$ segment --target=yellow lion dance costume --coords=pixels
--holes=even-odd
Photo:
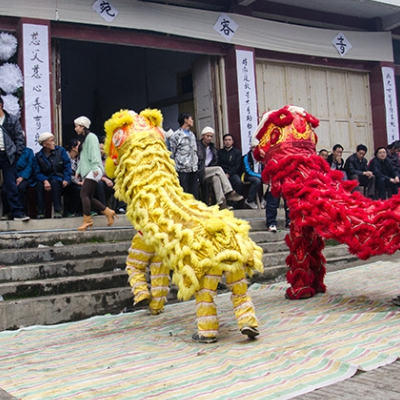
[[[226,281],[232,292],[231,298],[239,328],[244,335],[253,338],[258,335],[258,324],[253,304],[247,292],[246,273],[251,276],[254,271],[263,272],[262,251],[248,236],[250,227],[247,222],[235,218],[230,210],[220,210],[217,206],[209,207],[183,191],[179,183],[174,163],[166,146],[161,128],[162,116],[160,111],[146,109],[139,114],[126,110],[115,113],[105,124],[106,136],[105,150],[107,154],[106,171],[109,176],[115,178],[115,195],[128,204],[127,215],[138,232],[133,238],[127,261],[127,271],[136,303],[145,300],[150,301],[150,309],[153,314],[162,312],[169,286],[169,271],[173,270],[173,280],[179,289],[177,298],[187,300],[195,295],[198,331],[192,337],[194,341],[202,343],[217,342],[219,324],[214,298],[221,276],[225,273]],[[145,274],[147,265],[151,268],[151,293],[148,288]]]

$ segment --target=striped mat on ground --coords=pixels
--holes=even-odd
[[[400,355],[400,308],[392,305],[390,299],[400,294],[399,266],[393,262],[387,261],[330,273],[327,277],[328,292],[310,299],[298,301],[284,300],[284,293],[287,286],[284,282],[268,285],[252,284],[250,291],[260,322],[261,335],[256,341],[250,341],[238,331],[228,293],[216,298],[220,320],[220,337],[217,343],[208,345],[192,343],[190,338],[195,326],[194,301],[169,305],[162,315],[151,316],[145,311],[109,316],[94,317],[83,321],[52,326],[38,326],[0,333],[0,387],[19,399],[119,399],[186,399],[206,400],[213,399],[289,399],[324,386],[350,378],[358,369],[367,371],[394,362]]]

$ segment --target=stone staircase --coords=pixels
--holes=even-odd
[[[3,299],[0,303],[0,330],[18,329],[22,326],[41,325],[48,325],[87,318],[96,315],[121,312],[132,309],[132,296],[125,271],[125,261],[130,242],[135,232],[130,223],[125,216],[120,216],[112,227],[106,227],[106,219],[102,216],[94,217],[94,230],[79,233],[76,229],[82,221],[78,218],[60,219],[32,220],[28,222],[6,221],[0,223],[0,294]],[[288,253],[283,239],[288,232],[281,230],[276,233],[265,232],[265,210],[237,210],[234,215],[249,221],[252,227],[251,236],[264,250],[263,260],[265,268],[264,274],[257,274],[253,277],[252,282],[262,282],[283,279],[286,271],[285,260]],[[325,252],[328,262],[345,262],[355,257],[349,255],[345,246],[327,246]],[[171,288],[169,301],[176,301],[176,288]],[[278,229],[283,227],[283,217],[278,219]]]

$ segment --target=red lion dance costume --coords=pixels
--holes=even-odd
[[[354,181],[343,181],[343,174],[339,171],[331,170],[327,162],[321,157],[316,155],[316,144],[318,139],[313,129],[318,126],[320,121],[300,108],[293,106],[286,106],[279,110],[265,113],[254,135],[260,141],[255,151],[255,157],[264,162],[265,166],[262,176],[264,182],[270,183],[273,196],[284,196],[290,211],[290,232],[285,239],[290,251],[286,261],[289,268],[287,279],[291,286],[286,290],[286,297],[290,299],[307,298],[326,291],[324,277],[326,272],[325,259],[322,253],[324,246],[324,239],[331,239],[347,244],[351,253],[363,259],[382,254],[392,254],[400,248],[400,195],[396,195],[385,201],[373,201],[356,192],[351,194],[352,189],[358,184]]]

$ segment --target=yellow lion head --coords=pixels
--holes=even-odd
[[[105,167],[107,175],[111,178],[115,178],[115,169],[119,162],[120,152],[131,137],[141,133],[145,133],[148,135],[155,135],[164,139],[162,124],[163,118],[161,112],[155,109],[145,109],[139,114],[136,113],[130,110],[121,110],[113,114],[111,118],[105,122],[106,140],[104,149],[108,157],[107,156]]]

